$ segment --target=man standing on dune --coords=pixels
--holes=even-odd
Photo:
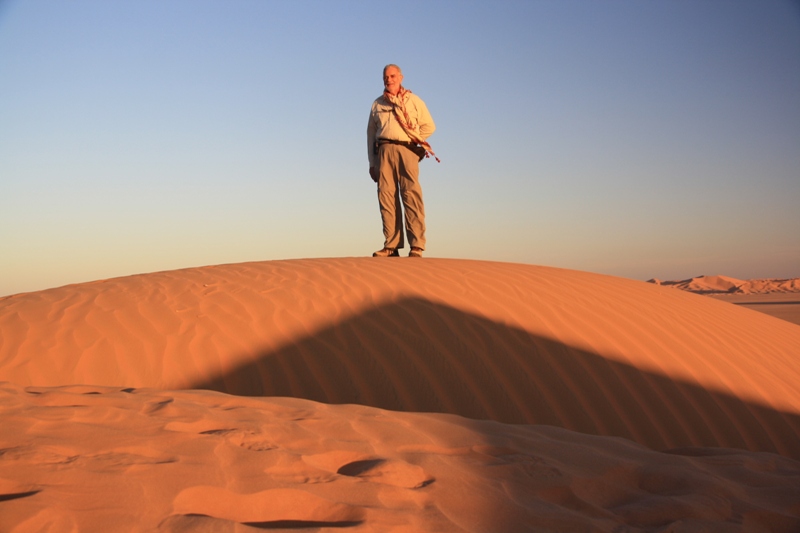
[[[435,124],[424,102],[402,86],[403,75],[398,65],[390,64],[383,69],[384,93],[373,102],[368,122],[367,137],[370,177],[378,184],[378,195],[385,239],[384,247],[372,255],[376,257],[399,257],[398,250],[404,248],[403,209],[405,210],[405,229],[411,249],[408,257],[421,257],[426,246],[425,227],[425,216],[421,186],[419,182],[419,162],[430,155],[435,156],[426,140],[435,131]]]

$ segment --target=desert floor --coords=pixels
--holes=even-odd
[[[710,297],[749,309],[767,314],[795,324],[800,325],[800,293],[776,293],[774,294],[730,295],[710,295]]]

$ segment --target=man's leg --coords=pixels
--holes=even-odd
[[[419,158],[415,153],[406,148],[402,148],[402,154],[399,172],[399,183],[400,193],[405,210],[406,230],[410,246],[424,250],[426,245],[425,213],[421,186],[419,182]]]
[[[401,163],[402,151],[408,151],[405,147],[389,144],[383,144],[379,150],[379,170],[378,195],[385,239],[384,248],[403,249],[404,243],[402,208],[397,186],[398,173]]]

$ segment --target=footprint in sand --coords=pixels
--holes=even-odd
[[[42,490],[32,484],[22,484],[15,481],[0,478],[0,502],[1,502],[28,497],[39,493]]]
[[[110,472],[125,471],[131,468],[139,466],[153,466],[179,462],[177,458],[169,456],[157,456],[145,455],[120,451],[107,452],[77,457],[74,461],[75,465],[91,471],[102,472]]]
[[[434,478],[427,475],[421,467],[400,461],[377,458],[361,460],[348,463],[339,468],[336,472],[342,475],[364,479],[373,482],[385,484],[403,488],[409,488],[414,489],[421,488],[433,483]]]
[[[249,494],[239,494],[220,487],[206,486],[198,486],[188,488],[180,492],[173,502],[173,515],[161,525],[161,529],[176,530],[185,530],[191,523],[219,521],[232,522],[265,529],[292,528],[348,527],[360,525],[364,518],[364,511],[360,508],[326,499],[302,490],[290,489],[272,489]]]
[[[277,449],[278,445],[266,438],[264,434],[256,431],[237,429],[225,429],[221,430],[215,430],[203,431],[202,434],[224,435],[227,440],[233,444],[251,451],[269,451]]]
[[[341,451],[333,451],[327,453],[302,457],[304,461],[313,466],[345,476],[358,478],[368,481],[404,488],[417,489],[431,484],[435,479],[427,474],[421,467],[398,460],[367,456],[353,452]]]
[[[270,478],[281,483],[304,484],[328,483],[336,480],[337,476],[330,471],[313,466],[304,461],[302,456],[291,454],[281,454],[275,458],[275,462],[264,471]]]
[[[20,445],[0,450],[0,457],[6,460],[10,460],[24,464],[51,465],[64,465],[72,463],[77,459],[79,455],[74,449],[65,447],[55,446]]]

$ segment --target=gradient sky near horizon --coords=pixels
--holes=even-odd
[[[362,1],[78,0],[0,0],[0,295],[146,272],[244,261],[369,255],[383,244],[374,183],[368,177],[365,134],[369,105],[382,92],[381,67],[390,62],[403,67],[406,86],[425,100],[438,126],[430,141],[442,162],[425,160],[420,167],[428,218],[428,256],[541,264],[639,279],[680,279],[709,273],[742,278],[800,277],[800,3],[787,0],[651,0],[408,1],[397,5]]]

